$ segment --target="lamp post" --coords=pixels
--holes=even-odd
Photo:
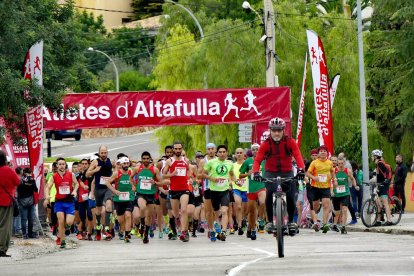
[[[171,0],[166,0],[164,1],[175,5],[181,8],[187,12],[192,18],[195,22],[199,30],[201,39],[202,41],[204,38],[204,34],[201,26],[199,22],[192,12],[189,9],[182,5],[178,3]],[[206,125],[205,126],[205,131],[206,143],[209,143],[210,141],[210,129],[208,124]],[[205,72],[203,77],[204,83],[204,89],[208,89],[207,79],[207,75]]]
[[[114,67],[115,74],[116,88],[116,92],[119,92],[119,76],[117,67],[115,63],[111,57],[105,53],[99,50],[97,50],[89,46],[88,51],[97,52],[102,54],[108,58],[112,63]],[[120,136],[120,132],[118,127],[116,134],[118,138]]]

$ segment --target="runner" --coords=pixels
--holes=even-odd
[[[59,158],[55,161],[57,162],[58,170],[53,176],[50,180],[46,188],[46,197],[45,201],[49,202],[50,198],[50,191],[53,186],[56,188],[55,204],[54,209],[57,215],[58,221],[58,237],[55,244],[60,245],[60,247],[64,249],[66,245],[65,238],[65,234],[68,235],[70,234],[70,229],[74,221],[75,206],[74,205],[74,198],[76,197],[79,185],[76,179],[75,175],[66,169],[66,162],[64,158]]]
[[[230,181],[235,182],[236,178],[234,174],[233,162],[227,159],[227,155],[228,151],[226,145],[220,145],[217,147],[218,159],[211,159],[204,167],[204,177],[210,181],[210,192],[213,209],[217,217],[221,216],[221,229],[214,229],[218,232],[217,234],[217,238],[222,241],[226,240],[228,221],[228,208],[230,200],[229,192],[230,186]],[[216,235],[214,231],[210,234],[212,236]]]
[[[202,159],[200,161],[198,167],[197,178],[203,181],[203,192],[205,212],[205,216],[207,220],[209,232],[208,231],[208,236],[212,241],[216,241],[216,234],[214,230],[214,224],[215,216],[212,205],[211,198],[210,183],[208,179],[204,177],[204,167],[210,160],[217,159],[216,154],[216,145],[213,143],[208,143],[206,146],[207,155]]]
[[[98,242],[101,238],[101,232],[103,228],[104,230],[103,235],[105,240],[111,240],[112,236],[109,232],[110,220],[112,212],[112,202],[113,194],[106,185],[106,181],[112,174],[112,168],[115,166],[107,156],[108,155],[108,151],[107,147],[103,145],[99,147],[99,158],[92,161],[88,170],[86,173],[86,177],[90,177],[94,176],[94,183],[95,181],[94,189],[94,198],[96,201],[96,215],[97,223],[96,230],[97,228],[96,239]],[[105,213],[105,217],[102,219],[102,213]]]
[[[94,191],[92,191],[92,184],[95,178],[91,177],[86,177],[86,173],[89,167],[89,161],[86,159],[81,159],[80,163],[82,167],[82,171],[80,176],[80,180],[86,185],[88,186],[87,192],[88,190],[87,204],[85,204],[86,210],[86,215],[85,217],[85,212],[81,209],[79,210],[81,218],[85,219],[86,216],[87,218],[87,235],[86,239],[90,241],[92,241],[92,235],[94,231],[94,225],[96,217],[96,204],[95,200],[91,199],[91,195],[92,195]],[[85,196],[80,196],[84,199],[85,199]]]
[[[253,178],[253,164],[260,146],[259,144],[252,144],[251,148],[253,156],[248,158],[242,165],[240,169],[240,173],[239,178],[248,177],[248,191],[247,195],[248,201],[248,228],[246,236],[252,240],[256,240],[256,222],[258,219],[258,210],[257,201],[259,204],[259,209],[262,209],[262,213],[264,211],[266,196],[266,191],[264,183],[255,181]],[[259,226],[264,226],[262,221],[259,219]],[[261,167],[261,172],[264,167]]]
[[[202,160],[203,160],[204,156],[201,152],[197,152],[195,156],[196,159],[195,163],[196,164],[191,167],[193,168],[192,173],[193,180],[192,181],[192,192],[194,199],[194,204],[195,208],[193,216],[192,235],[192,237],[197,237],[196,232],[198,228],[200,220],[202,204],[203,202],[201,185],[202,181],[198,179],[197,178],[198,167],[199,167]],[[190,196],[191,198],[191,193]]]
[[[341,158],[337,161],[338,166],[335,170],[337,181],[337,185],[334,185],[331,189],[331,194],[333,197],[333,206],[335,215],[334,220],[333,230],[339,232],[338,223],[340,215],[341,217],[342,226],[340,227],[341,234],[347,234],[345,226],[347,222],[348,205],[350,204],[350,190],[348,184],[348,179],[352,180],[352,184],[357,191],[360,188],[356,185],[356,181],[352,174],[352,170],[348,170],[345,166],[345,160]]]
[[[238,235],[244,235],[243,226],[246,224],[245,221],[247,210],[247,205],[248,199],[247,195],[248,183],[248,178],[245,176],[240,178],[240,169],[245,160],[244,151],[242,148],[237,148],[235,152],[236,154],[236,161],[233,165],[235,177],[237,179],[232,191],[234,196],[235,204],[234,202],[235,209],[234,207],[236,220],[238,227]]]
[[[323,145],[319,147],[318,152],[319,157],[311,163],[306,173],[307,177],[313,180],[311,190],[314,210],[319,210],[320,200],[322,200],[323,216],[323,224],[322,229],[324,234],[325,233],[330,230],[328,223],[329,215],[331,211],[331,199],[330,201],[331,193],[331,180],[334,179],[334,186],[338,185],[332,161],[328,159],[327,160],[328,152],[327,146]],[[319,226],[318,222],[314,222],[314,226],[312,227],[317,233],[319,230]]]
[[[89,206],[89,194],[90,188],[89,181],[86,177],[84,173],[86,172],[88,164],[88,159],[82,159],[80,163],[79,173],[78,175],[75,174],[77,180],[79,184],[78,194],[77,197],[78,211],[80,222],[77,226],[78,226],[78,231],[77,238],[78,240],[87,239],[87,235],[86,230],[87,228],[86,217],[88,217],[88,226],[90,220],[91,222],[93,218]],[[91,233],[93,232],[89,232],[88,237]],[[85,163],[87,164],[85,167]],[[76,222],[76,215],[75,220]]]
[[[141,165],[133,169],[130,179],[131,184],[134,184],[134,176],[137,175],[138,181],[136,188],[138,201],[138,205],[140,209],[141,217],[141,228],[143,225],[145,226],[143,234],[143,243],[145,244],[149,242],[149,233],[153,222],[155,206],[156,186],[157,185],[161,187],[164,183],[161,178],[159,171],[151,162],[152,159],[150,153],[145,150],[141,155]]]
[[[189,200],[188,173],[189,175],[189,160],[181,155],[183,150],[183,146],[181,142],[174,142],[173,146],[174,156],[167,160],[163,173],[163,179],[170,179],[170,192],[171,200],[170,198],[173,216],[170,220],[170,226],[173,232],[173,236],[177,236],[175,224],[175,218],[180,217],[181,231],[180,240],[184,242],[189,242],[188,223],[188,218],[187,207]]]
[[[133,209],[132,201],[135,189],[134,185],[130,182],[130,178],[131,172],[129,169],[130,160],[126,157],[122,157],[118,161],[121,167],[121,169],[114,173],[112,175],[109,179],[106,179],[106,185],[108,189],[114,194],[114,198],[113,198],[118,220],[120,224],[120,232],[124,232],[124,235],[122,236],[126,243],[129,243],[131,238],[130,234],[131,228],[131,213]],[[113,187],[111,183],[115,183]]]
[[[294,139],[285,135],[284,131],[286,124],[284,120],[276,117],[269,121],[270,136],[261,144],[256,156],[253,167],[254,176],[254,180],[261,182],[262,178],[259,171],[262,160],[266,160],[264,178],[289,177],[293,177],[292,156],[294,157],[297,163],[298,169],[297,178],[303,180],[304,176],[303,170],[304,168],[304,164],[301,153]],[[298,231],[298,226],[294,222],[296,185],[294,181],[291,181],[289,189],[286,193],[287,208],[288,214],[288,230],[290,235],[295,235]],[[276,186],[272,183],[266,183],[266,207],[268,223],[266,225],[265,229],[269,232],[273,232],[272,226],[273,210],[272,193],[276,191]]]

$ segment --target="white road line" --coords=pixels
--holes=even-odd
[[[236,275],[243,269],[249,265],[260,261],[262,260],[276,256],[276,254],[261,249],[255,248],[250,248],[249,246],[249,249],[262,253],[264,253],[268,256],[266,256],[252,260],[253,261],[244,262],[239,265],[238,266],[233,268],[228,272],[227,276],[232,276]]]

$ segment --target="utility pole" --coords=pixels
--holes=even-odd
[[[275,87],[279,86],[278,83],[278,79],[276,74],[275,61],[275,20],[274,11],[273,7],[272,0],[264,0],[264,20],[266,40],[265,39],[266,47],[265,51],[266,55],[266,87]]]
[[[359,65],[360,87],[360,101],[361,125],[362,147],[362,153],[363,175],[363,181],[368,183],[369,179],[369,170],[368,149],[367,126],[366,105],[365,82],[364,64],[363,47],[362,31],[363,25],[362,27],[361,6],[361,0],[357,0],[357,11],[358,33],[358,47]],[[364,192],[364,198],[369,194],[366,189]]]

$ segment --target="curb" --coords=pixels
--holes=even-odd
[[[345,228],[349,231],[354,232],[362,232],[381,233],[385,234],[402,235],[410,235],[414,236],[414,230],[404,229],[396,229],[380,227],[364,228],[358,227],[348,226]]]

